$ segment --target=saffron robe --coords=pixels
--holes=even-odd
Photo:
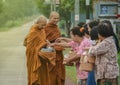
[[[55,66],[54,67],[50,67],[51,65],[47,67],[52,69],[49,69],[50,84],[51,85],[64,85],[65,81],[65,66],[63,64],[63,55],[62,50],[63,52],[64,48],[60,46],[54,46],[56,53],[55,62]],[[49,22],[45,28],[46,36],[47,40],[48,40],[52,43],[54,43],[57,38],[61,37],[61,34],[59,29],[57,25],[50,23]]]
[[[26,38],[25,37],[24,44],[26,47],[27,66],[28,74],[28,85],[49,85],[49,82],[46,81],[49,81],[47,64],[47,60],[45,60],[45,58],[39,56],[38,54],[41,48],[45,46],[46,46],[46,37],[45,30],[43,29],[37,29],[40,27],[36,24],[32,26],[30,31]]]

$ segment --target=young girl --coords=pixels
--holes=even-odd
[[[95,20],[91,21],[87,24],[87,25],[90,36],[91,40],[91,44],[94,45],[96,45],[96,40],[98,40],[98,38],[97,27],[94,26],[97,26],[99,23],[99,21]],[[87,84],[85,85],[96,85],[94,73],[94,70],[88,73],[88,77]]]
[[[88,72],[82,71],[79,70],[80,65],[79,61],[81,56],[83,53],[85,49],[85,48],[90,46],[90,40],[85,37],[84,36],[84,30],[82,27],[81,29],[78,27],[73,27],[73,29],[71,29],[71,39],[62,38],[60,39],[68,41],[68,43],[55,43],[53,44],[61,45],[65,47],[71,47],[72,48],[75,53],[76,51],[76,54],[72,57],[68,58],[64,60],[64,64],[69,64],[67,63],[75,62],[76,64],[77,78],[77,85],[86,85],[86,81],[88,77]],[[74,61],[79,60],[76,62]]]
[[[92,28],[90,33],[91,41],[92,46],[95,46],[98,42],[98,30],[97,26],[96,26]],[[95,77],[94,73],[94,69],[92,72],[91,70],[88,74],[87,84],[85,85],[96,85]]]

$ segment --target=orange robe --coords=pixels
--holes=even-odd
[[[63,64],[63,55],[62,50],[63,52],[64,48],[60,46],[54,46],[56,53],[55,62],[55,66],[53,67],[52,68],[51,70],[49,69],[50,85],[64,85],[65,81],[65,66]],[[56,39],[60,37],[61,35],[60,31],[57,25],[50,23],[49,22],[45,28],[46,36],[47,40],[48,40],[53,43]],[[48,68],[50,68],[52,67],[48,66]]]
[[[47,64],[48,66],[46,58],[40,57],[38,54],[41,48],[45,46],[46,46],[46,37],[45,30],[43,29],[38,29],[38,25],[34,24],[36,25],[33,25],[29,33],[25,39],[24,44],[26,47],[27,64],[28,74],[28,85],[49,85],[49,84],[48,80],[49,81],[48,77],[49,79],[48,75],[49,77],[48,73],[48,69]]]

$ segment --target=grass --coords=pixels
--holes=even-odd
[[[66,74],[68,78],[69,76],[69,79],[75,83],[76,84],[77,84],[76,73],[76,67],[74,66],[66,66]]]
[[[67,78],[68,76],[70,80],[76,84],[77,84],[76,73],[76,67],[74,66],[66,66],[66,72]],[[64,54],[68,53],[70,49],[68,48],[64,50]]]

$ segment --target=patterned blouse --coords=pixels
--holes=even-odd
[[[84,51],[84,50],[86,47],[90,47],[91,45],[90,40],[85,37],[84,38],[80,44],[80,45],[77,43],[73,41],[69,42],[69,44],[73,49],[73,51],[78,52],[76,53],[82,55]],[[76,67],[77,75],[77,79],[87,79],[88,77],[88,72],[84,71],[81,71],[79,70],[80,64],[79,62],[76,62]]]
[[[107,78],[111,79],[112,78],[117,78],[115,77],[119,76],[119,67],[117,61],[117,50],[115,45],[114,40],[112,36],[111,36],[107,38],[106,38],[101,42],[97,44],[97,45],[90,48],[90,50],[89,55],[92,56],[96,56],[95,67],[95,74],[96,80],[99,79]]]

